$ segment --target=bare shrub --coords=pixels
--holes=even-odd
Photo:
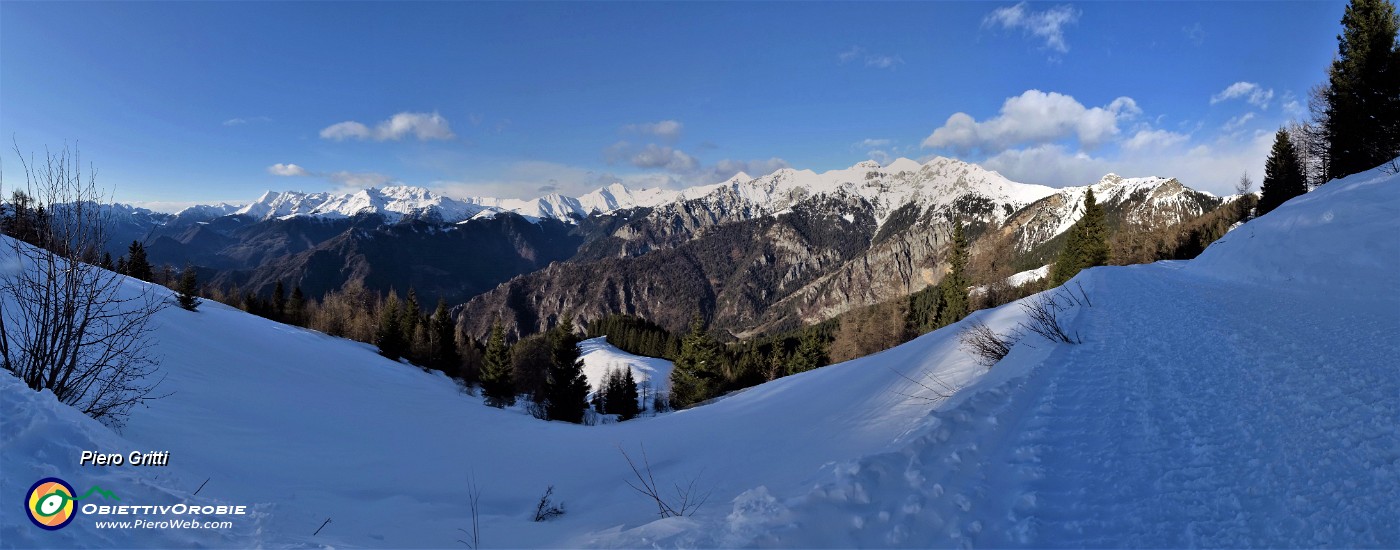
[[[1023,322],[1018,325],[1020,329],[1037,334],[1053,343],[1080,344],[1083,340],[1077,333],[1072,335],[1068,333],[1065,324],[1064,315],[1074,307],[1092,307],[1093,303],[1080,284],[1077,294],[1073,288],[1066,286],[1051,292],[1046,292],[1030,298],[1020,304],[1029,318],[1028,322]]]
[[[467,482],[467,493],[470,510],[470,516],[471,527],[470,531],[460,528],[458,530],[463,532],[467,539],[459,539],[456,541],[471,549],[477,549],[481,548],[480,541],[480,533],[479,520],[481,489],[476,483],[473,476],[469,476]]]
[[[907,393],[893,392],[898,395],[913,400],[922,401],[936,405],[950,397],[961,388],[949,384],[933,373],[925,371],[921,380],[905,374],[891,367],[885,367],[907,381],[914,387]]]
[[[150,380],[159,368],[159,359],[152,353],[152,317],[167,305],[150,285],[136,283],[123,289],[123,276],[96,266],[105,247],[111,208],[96,185],[94,173],[83,174],[77,152],[65,148],[56,153],[47,153],[42,164],[20,158],[26,181],[26,193],[33,201],[34,210],[12,209],[5,227],[29,226],[34,246],[13,238],[6,243],[12,264],[0,274],[0,363],[35,390],[49,389],[59,400],[115,428],[121,428],[133,406],[150,398],[159,382]]]
[[[661,518],[692,515],[709,499],[710,492],[700,493],[694,488],[700,476],[693,477],[686,486],[674,484],[674,497],[667,497],[663,495],[653,474],[644,446],[641,447],[643,461],[640,469],[623,448],[618,447],[635,476],[636,482],[630,480],[626,481],[630,487],[653,501],[658,508],[658,513]]]
[[[565,512],[562,503],[557,505],[552,501],[552,497],[554,486],[550,485],[542,496],[541,496],[534,513],[533,521],[538,522],[546,521],[555,517],[562,516]]]
[[[990,368],[1006,356],[1019,338],[1015,335],[1001,334],[996,332],[985,323],[979,320],[971,323],[959,333],[960,347],[975,357],[979,364]]]

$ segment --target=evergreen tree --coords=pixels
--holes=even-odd
[[[637,417],[641,411],[639,403],[640,394],[636,380],[630,368],[623,368],[616,372],[610,385],[610,389],[606,398],[608,413],[618,415],[619,421],[625,421]]]
[[[483,395],[487,405],[499,408],[515,405],[516,393],[509,354],[504,339],[504,334],[502,324],[498,321],[493,324],[490,336],[487,343],[480,377]]]
[[[546,387],[546,415],[549,420],[560,420],[575,423],[582,423],[588,404],[587,396],[589,388],[586,377],[583,372],[583,364],[578,348],[579,338],[573,331],[573,322],[566,316],[559,326],[555,327],[551,352],[551,364],[547,372]]]
[[[111,271],[117,271],[116,266],[110,253],[104,251],[102,258],[99,265],[104,269]]]
[[[152,266],[148,260],[146,251],[143,245],[138,241],[133,241],[129,247],[128,251],[125,274],[131,277],[150,282],[154,280],[154,274]]]
[[[1329,82],[1323,93],[1325,105],[1324,114],[1328,157],[1327,176],[1331,179],[1371,169],[1400,155],[1400,41],[1396,41],[1400,22],[1394,4],[1388,0],[1352,0],[1346,8],[1342,20],[1343,32],[1338,37],[1338,52],[1328,72]]]
[[[941,305],[938,316],[938,326],[945,326],[961,319],[969,313],[968,288],[971,282],[966,270],[968,259],[967,243],[961,222],[955,222],[952,242],[949,257],[950,271],[940,283],[942,287]]]
[[[1276,138],[1265,166],[1265,173],[1261,186],[1261,195],[1257,208],[1257,215],[1264,215],[1291,199],[1306,192],[1306,177],[1294,146],[1287,132],[1281,128],[1276,134]]]
[[[270,318],[280,321],[285,318],[287,299],[286,292],[282,281],[278,280],[275,285],[271,300]]]
[[[789,375],[814,369],[825,365],[827,360],[825,346],[816,330],[806,330],[801,336],[797,349],[787,363],[787,374]]]
[[[908,338],[912,338],[935,330],[938,326],[939,313],[942,303],[942,285],[927,287],[911,295],[908,300],[908,311],[905,330]]]
[[[397,295],[392,290],[385,302],[381,307],[380,316],[376,330],[375,341],[382,355],[393,360],[403,357],[405,349],[405,343],[403,338],[401,308]]]
[[[286,305],[286,318],[288,323],[300,326],[305,326],[307,322],[306,315],[306,300],[301,287],[297,284],[294,288]]]
[[[461,360],[457,349],[456,336],[456,325],[449,313],[445,300],[440,298],[431,320],[431,352],[430,365],[450,375],[457,375]]]
[[[178,284],[177,292],[178,292],[177,298],[178,304],[181,308],[191,311],[196,311],[201,301],[196,295],[197,291],[197,276],[194,267],[187,265],[184,270]]]
[[[127,259],[124,255],[116,260],[115,268],[115,272],[126,275],[129,269]]]
[[[1064,247],[1056,261],[1051,274],[1052,287],[1062,285],[1083,269],[1107,264],[1109,260],[1109,244],[1103,209],[1097,202],[1092,189],[1086,191],[1083,207],[1084,212],[1082,216],[1067,233]]]
[[[697,316],[691,323],[690,332],[682,339],[680,351],[670,376],[671,381],[670,406],[677,409],[685,408],[710,398],[714,390],[712,382],[715,376],[714,371],[718,366],[720,351],[718,345],[710,339],[701,319]]]

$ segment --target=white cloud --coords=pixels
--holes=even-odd
[[[630,124],[624,126],[623,131],[627,133],[647,135],[650,135],[669,142],[673,142],[680,138],[683,127],[681,122],[674,120],[663,120],[657,122]]]
[[[1204,42],[1206,36],[1206,32],[1201,22],[1197,22],[1192,25],[1183,27],[1182,30],[1188,41],[1197,46],[1201,46]]]
[[[1249,112],[1242,115],[1231,118],[1226,123],[1221,126],[1221,129],[1227,132],[1232,132],[1239,129],[1255,117],[1255,112]]]
[[[362,123],[355,121],[345,121],[324,128],[320,133],[320,138],[338,141],[343,141],[348,139],[381,141],[400,140],[407,136],[412,135],[421,141],[436,140],[447,140],[455,137],[447,120],[438,113],[421,113],[401,112],[378,124],[372,129]]]
[[[1105,174],[1111,172],[1130,177],[1155,175],[1176,178],[1187,186],[1219,195],[1230,194],[1241,173],[1261,174],[1273,138],[1271,132],[1257,132],[1247,139],[1222,138],[1210,143],[1193,145],[1187,140],[1179,140],[1162,148],[1131,150],[1126,148],[1114,158],[1098,157],[1058,144],[1043,144],[1023,149],[1007,150],[985,160],[981,164],[1019,182],[1038,183],[1058,187],[1094,183]]]
[[[883,165],[887,164],[894,159],[893,155],[883,150],[871,150],[866,153],[867,157]]]
[[[1149,151],[1165,149],[1186,143],[1189,137],[1184,134],[1158,129],[1142,129],[1124,141],[1121,146],[1126,150],[1135,151]]]
[[[1210,98],[1210,104],[1214,105],[1221,102],[1234,99],[1243,99],[1248,103],[1262,109],[1267,109],[1274,95],[1274,90],[1264,88],[1257,83],[1240,81],[1233,84]]]
[[[339,171],[323,175],[329,180],[338,184],[344,189],[361,189],[382,186],[386,184],[398,182],[395,177],[375,172],[359,172]]]
[[[899,65],[904,63],[901,57],[897,56],[877,55],[871,55],[866,58],[864,66],[882,69],[891,69]]]
[[[847,63],[859,57],[864,50],[858,46],[851,46],[853,47],[849,50],[844,51],[838,54],[838,62],[842,64]]]
[[[320,138],[338,141],[343,141],[349,139],[355,139],[362,140],[371,138],[372,134],[371,130],[363,124],[355,121],[345,121],[330,126],[320,131]]]
[[[991,152],[1004,150],[1017,145],[1050,143],[1073,137],[1084,147],[1094,148],[1119,134],[1118,121],[1135,118],[1142,112],[1131,98],[1120,97],[1103,107],[1087,108],[1072,97],[1058,93],[1029,90],[1021,95],[1007,99],[996,117],[980,122],[964,112],[956,113],[922,142],[923,147],[930,148],[950,149],[964,155],[976,150]]]
[[[641,168],[662,168],[675,173],[686,173],[694,171],[700,164],[696,158],[677,149],[649,143],[646,147],[632,154],[629,161],[632,165]]]
[[[880,148],[885,147],[893,143],[893,140],[884,138],[867,138],[852,145],[853,148],[858,149]]]
[[[265,123],[273,121],[270,117],[264,116],[254,116],[256,117],[247,118],[237,117],[228,119],[223,122],[222,125],[227,126],[236,126],[254,123]]]
[[[268,173],[279,176],[298,177],[304,177],[313,175],[301,166],[289,163],[277,163],[267,168]]]
[[[999,27],[1003,29],[1020,29],[1026,34],[1043,40],[1045,48],[1063,54],[1070,50],[1064,36],[1064,28],[1077,23],[1080,13],[1077,9],[1069,5],[1059,5],[1043,11],[1029,10],[1027,2],[1023,1],[1013,6],[998,8],[984,18],[983,26]]]
[[[862,59],[865,67],[884,69],[892,69],[900,65],[904,64],[902,57],[895,55],[878,54],[869,52],[864,48],[860,46],[852,46],[851,49],[840,52],[837,56],[838,63],[843,65],[858,59]]]

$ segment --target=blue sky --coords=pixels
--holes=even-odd
[[[71,3],[2,2],[0,6],[0,132],[28,152],[75,142],[119,201],[170,209],[196,202],[249,201],[268,189],[337,190],[399,182],[457,194],[532,198],[550,190],[575,195],[617,180],[632,186],[682,186],[719,181],[742,169],[756,176],[784,166],[824,171],[872,158],[951,156],[983,164],[1017,180],[1058,186],[1089,183],[1105,173],[1175,176],[1193,187],[1224,193],[1246,169],[1258,180],[1274,129],[1305,114],[1307,89],[1321,81],[1336,46],[1342,2],[782,3]]]

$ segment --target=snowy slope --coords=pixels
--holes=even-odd
[[[1069,326],[1086,340],[1075,347],[1028,340],[989,372],[957,349],[957,324],[876,355],[784,378],[698,408],[647,419],[590,427],[536,421],[517,411],[490,409],[440,376],[387,361],[367,346],[261,320],[213,303],[194,314],[171,308],[156,318],[170,396],[136,412],[120,439],[12,384],[0,384],[0,466],[6,495],[40,475],[58,475],[80,485],[98,481],[137,499],[176,498],[209,476],[201,498],[257,506],[261,515],[229,532],[128,532],[118,546],[318,545],[390,547],[455,547],[470,519],[464,491],[470,478],[482,486],[482,544],[496,547],[783,546],[790,547],[943,546],[1042,547],[1400,546],[1400,370],[1393,368],[1400,349],[1400,178],[1370,172],[1328,185],[1232,232],[1195,261],[1092,269],[1078,276],[1094,303],[1069,312]],[[654,506],[625,485],[629,472],[618,447],[640,456],[642,444],[662,485],[695,481],[710,498],[694,517],[657,519]],[[0,546],[68,546],[108,540],[80,518],[52,539],[28,525],[17,505],[0,507]],[[74,448],[170,450],[171,470],[132,472],[77,468]],[[532,523],[527,516],[546,485],[569,513],[549,523]],[[973,316],[1008,331],[1024,314],[1013,304]],[[964,388],[941,404],[905,377]],[[328,516],[334,519],[319,536],[310,535]]]
[[[609,344],[605,336],[584,340],[579,346],[584,365],[584,373],[588,380],[592,391],[598,391],[607,371],[621,369],[631,370],[638,385],[647,384],[650,389],[647,393],[654,395],[658,392],[663,395],[669,393],[669,377],[674,364],[667,360],[630,354]],[[643,403],[646,407],[651,408],[651,403]]]

